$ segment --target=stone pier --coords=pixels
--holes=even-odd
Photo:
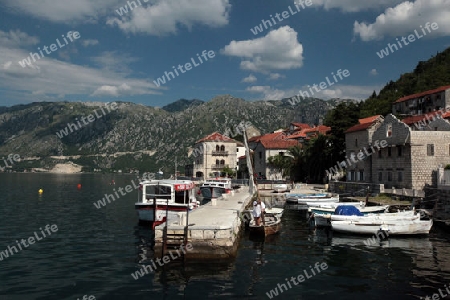
[[[210,260],[234,258],[237,252],[238,239],[243,228],[243,220],[241,215],[251,198],[247,187],[242,187],[239,191],[232,194],[224,195],[223,199],[210,202],[194,210],[189,212],[188,223],[187,242],[191,244],[193,249],[185,254],[185,259],[200,260]],[[155,257],[162,257],[163,235],[165,224],[161,224],[155,228]],[[180,234],[184,233],[186,221],[184,213],[180,213],[180,221],[168,224],[167,234]]]

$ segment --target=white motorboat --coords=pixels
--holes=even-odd
[[[164,222],[176,221],[180,217],[179,213],[194,209],[198,207],[198,203],[195,197],[195,184],[189,180],[145,180],[140,183],[138,202],[135,203],[135,208],[139,217],[139,221],[148,222],[152,222],[154,227]]]
[[[332,230],[338,232],[356,234],[362,234],[375,235],[381,231],[387,233],[387,235],[413,235],[428,234],[433,224],[433,220],[422,220],[418,219],[410,220],[405,219],[397,220],[399,219],[372,221],[354,221],[350,220],[346,221],[331,221]]]
[[[298,204],[311,206],[320,204],[321,203],[334,203],[339,202],[339,195],[337,194],[323,193],[314,193],[312,194],[288,194],[286,197],[286,202]]]
[[[318,213],[314,213],[312,216],[314,217],[315,225],[319,227],[326,226],[332,226],[332,221],[359,221],[363,222],[378,221],[384,221],[407,220],[411,220],[420,219],[420,214],[416,214],[415,210],[406,211],[394,213],[370,213],[363,215],[358,208],[353,208],[353,212],[347,210],[344,214],[334,214],[328,213],[324,214]]]
[[[279,184],[274,184],[273,186],[274,192],[280,193],[285,192],[289,192],[290,190],[288,186],[288,184],[284,183],[277,183]]]
[[[322,206],[322,205],[315,207],[310,207],[308,208],[308,212],[317,214],[334,214],[336,208],[343,205],[352,205],[354,204],[349,204],[349,202],[344,202],[346,203],[334,203],[337,205],[327,206]],[[383,213],[388,211],[389,205],[366,206],[362,205],[354,205],[359,211],[365,215],[367,214],[374,213]]]
[[[200,187],[198,194],[202,196],[203,200],[210,200],[222,198],[225,194],[231,194],[233,190],[232,188],[231,179],[227,178],[218,178],[214,179],[207,179]]]

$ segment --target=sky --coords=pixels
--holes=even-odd
[[[397,80],[401,74],[413,71],[418,62],[426,60],[450,46],[450,0],[307,0],[141,0],[0,0],[0,106],[8,106],[44,101],[89,101],[100,102],[125,101],[151,106],[163,106],[182,98],[208,101],[216,96],[227,94],[248,100],[277,100],[298,95],[307,95],[324,99],[337,98],[365,99],[391,80]]]

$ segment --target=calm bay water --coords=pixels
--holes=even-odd
[[[126,175],[102,175],[0,174],[0,251],[5,251],[8,246],[17,246],[15,241],[33,236],[48,224],[58,225],[58,231],[28,247],[0,261],[0,299],[80,299],[85,295],[92,295],[99,299],[269,299],[266,294],[292,276],[296,277],[306,271],[311,274],[309,266],[324,262],[328,265],[327,269],[279,295],[273,299],[416,299],[435,293],[450,283],[450,235],[433,227],[430,237],[393,239],[376,246],[364,246],[364,238],[341,235],[328,236],[324,231],[312,231],[306,225],[306,212],[291,206],[284,212],[282,232],[264,242],[251,241],[245,233],[240,240],[238,254],[235,260],[210,263],[189,263],[185,265],[175,262],[137,280],[130,275],[152,258],[152,231],[139,225],[134,205],[138,195],[135,191],[100,209],[95,208],[93,203],[115,188],[124,187],[135,177]],[[81,190],[77,190],[77,183],[83,184]],[[115,187],[109,184],[113,178],[116,183]],[[40,188],[44,189],[43,195],[37,194]]]

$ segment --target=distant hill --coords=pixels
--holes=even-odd
[[[194,107],[200,105],[204,103],[204,101],[196,99],[189,100],[185,99],[181,99],[179,100],[162,107],[162,109],[163,109],[169,112],[177,112],[185,110],[191,107]]]
[[[100,169],[104,171],[138,169],[144,171],[154,171],[161,167],[165,173],[173,173],[175,156],[177,157],[178,169],[183,171],[183,166],[191,161],[187,157],[188,149],[198,139],[215,131],[224,132],[228,129],[236,133],[235,126],[242,121],[249,121],[263,133],[269,132],[280,128],[287,128],[291,121],[304,122],[316,126],[337,103],[355,100],[345,100],[335,99],[327,101],[319,99],[308,98],[292,105],[286,99],[282,101],[247,101],[227,95],[221,95],[207,102],[195,99],[191,100],[182,99],[163,108],[151,107],[133,103],[119,102],[117,109],[75,130],[59,138],[55,134],[67,129],[68,124],[74,123],[101,109],[101,103],[83,102],[38,102],[10,107],[0,107],[0,157],[18,153],[21,157],[34,158],[14,165],[17,169],[32,168],[50,168],[57,163],[70,161],[83,166],[88,170]]]
[[[434,89],[440,86],[450,85],[450,48],[447,48],[444,52],[438,53],[427,61],[420,61],[417,65],[413,72],[402,74],[399,79],[394,82],[392,80],[380,91],[379,95],[374,95],[365,101],[362,106],[361,117],[366,117],[378,114],[385,115],[391,112],[391,104],[400,98],[408,95]]]

